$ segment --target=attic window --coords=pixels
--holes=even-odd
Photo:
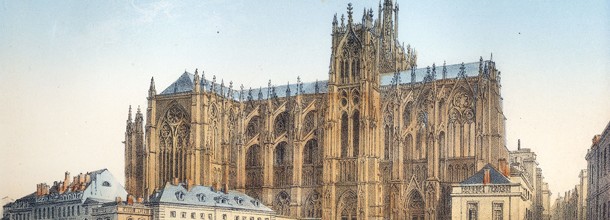
[[[259,202],[258,200],[253,200],[249,201],[255,206],[258,207],[260,203]]]
[[[102,184],[102,186],[109,187],[112,185],[107,181],[104,181]]]
[[[184,199],[184,192],[180,191],[179,191],[175,193],[176,197],[179,201],[183,201]]]
[[[202,193],[200,193],[196,195],[198,199],[198,201],[203,202],[207,201],[206,200],[206,196]]]
[[[243,198],[237,196],[233,198],[235,199],[233,200],[235,200],[237,204],[242,205],[243,201]]]

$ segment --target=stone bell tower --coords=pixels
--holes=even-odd
[[[362,23],[355,23],[353,19],[353,7],[348,3],[347,12],[347,22],[342,14],[339,25],[336,14],[332,24],[332,49],[328,87],[328,101],[329,111],[325,123],[325,133],[330,134],[325,136],[325,147],[323,219],[378,219],[382,218],[381,207],[381,188],[379,174],[380,147],[379,147],[380,95],[378,61],[378,53],[379,47],[374,32],[373,17],[372,10],[365,10],[362,19]]]

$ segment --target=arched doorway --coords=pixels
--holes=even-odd
[[[407,207],[407,219],[412,220],[424,220],[424,207],[425,207],[423,199],[420,193],[414,190],[409,194],[408,198]]]

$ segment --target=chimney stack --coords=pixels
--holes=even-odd
[[[187,185],[187,191],[190,191],[193,187],[193,181],[191,179],[187,179],[186,181]]]
[[[143,198],[139,197],[138,199],[137,197],[137,203],[141,203],[139,204],[143,203]]]
[[[173,185],[179,185],[179,181],[178,178],[175,177],[173,180]]]
[[[502,158],[503,159],[499,159],[499,170],[505,177],[509,177],[510,173],[510,168],[506,159]]]
[[[64,184],[66,187],[70,184],[70,174],[67,170],[65,173]]]
[[[484,170],[484,174],[483,183],[485,185],[490,183],[491,181],[490,173],[490,169],[489,168],[485,168]]]
[[[132,195],[128,195],[127,198],[127,204],[129,205],[133,205],[134,203],[134,196]]]

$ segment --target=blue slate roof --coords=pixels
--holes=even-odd
[[[210,187],[198,185],[192,187],[190,191],[186,188],[184,184],[173,185],[168,183],[163,189],[164,190],[157,191],[150,196],[149,203],[167,203],[191,205],[202,206],[206,206],[212,208],[218,208],[241,209],[266,212],[273,212],[273,210],[267,207],[257,200],[243,193],[236,191],[229,191],[226,193],[219,191],[215,191]]]
[[[492,166],[489,164],[487,164],[480,170],[476,173],[460,183],[461,184],[469,185],[470,184],[476,185],[481,184],[483,184],[483,180],[485,175],[485,170],[488,169],[490,170],[490,183],[487,184],[511,184],[510,180],[498,171]]]
[[[464,75],[467,77],[471,77],[479,75],[479,62],[472,62],[470,63],[464,63]],[[446,79],[457,78],[459,75],[461,64],[454,64],[450,65],[446,65]],[[399,72],[400,84],[408,84],[412,82],[411,77],[412,70],[407,70]],[[422,82],[427,74],[427,67],[417,68],[414,70],[415,76],[415,82]],[[380,83],[382,86],[391,84],[394,77],[394,73],[383,73],[380,77]],[[442,79],[443,75],[443,66],[436,66],[436,75],[435,79]],[[430,71],[432,72],[432,67],[430,67]],[[489,62],[488,60],[484,62]]]
[[[259,100],[259,92],[262,96],[262,99],[266,99],[273,95],[272,90],[275,89],[275,95],[278,97],[294,96],[297,92],[298,84],[291,84],[268,87],[252,88],[251,93],[253,100]],[[160,95],[178,94],[192,91],[193,87],[194,74],[185,71],[177,80],[160,93]],[[427,74],[427,67],[414,69],[399,72],[400,84],[408,84],[412,82],[410,73],[415,72],[415,82],[422,82]],[[302,87],[298,94],[312,94],[316,93],[316,84],[317,84],[319,93],[328,93],[328,80],[321,81],[302,83]],[[435,79],[443,79],[443,68],[446,68],[446,79],[456,78],[459,77],[461,64],[452,64],[454,65],[437,66]],[[464,77],[470,77],[479,75],[479,62],[464,63]],[[383,86],[391,85],[395,74],[393,73],[382,73],[380,76],[380,85]],[[214,92],[225,97],[229,97],[229,88],[225,85],[223,89],[219,83],[214,83]],[[212,91],[212,81],[202,76],[200,84],[203,90],[208,91]],[[239,95],[240,91],[234,89],[232,95],[233,100],[239,100]],[[243,100],[247,100],[249,89],[244,89]],[[290,94],[287,93],[287,88],[290,88]],[[486,64],[491,61],[484,61]]]

